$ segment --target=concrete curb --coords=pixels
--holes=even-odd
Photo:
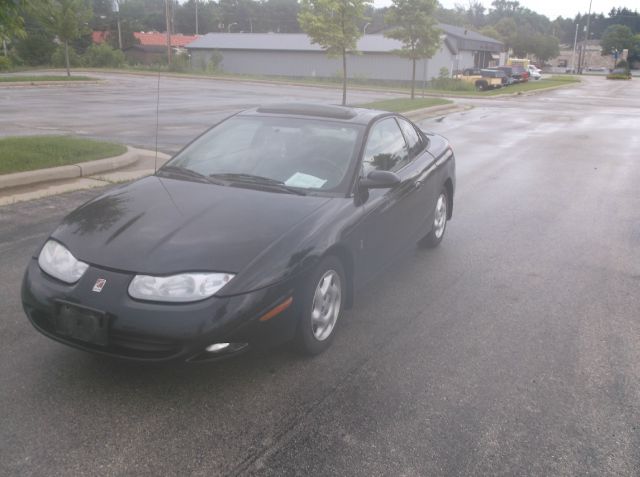
[[[91,161],[77,164],[16,173],[0,175],[0,190],[16,187],[32,185],[50,181],[79,178],[110,171],[133,165],[142,157],[149,155],[151,152],[126,146],[128,151],[119,156]]]
[[[86,85],[91,85],[100,84],[106,82],[103,80],[80,80],[76,81],[37,81],[29,82],[25,81],[21,82],[0,82],[0,88],[5,87],[10,87],[14,88],[23,87],[49,87],[53,86],[60,87],[68,87]]]

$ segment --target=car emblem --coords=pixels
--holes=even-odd
[[[95,283],[92,290],[94,292],[101,292],[104,287],[106,283],[106,279],[100,278],[95,282]]]

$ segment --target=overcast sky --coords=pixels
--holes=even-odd
[[[574,18],[577,13],[587,14],[589,7],[589,0],[519,0],[519,3],[523,6],[548,17],[552,20],[559,16]],[[605,14],[605,16],[610,12],[613,7],[625,7],[633,11],[639,8],[638,0],[593,0],[592,5],[592,12]],[[468,0],[440,0],[440,3],[446,8],[452,8],[457,4],[468,5]],[[391,5],[391,0],[374,0],[376,8]],[[488,8],[491,6],[491,0],[481,0],[482,4]]]

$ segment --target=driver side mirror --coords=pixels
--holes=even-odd
[[[366,178],[361,178],[359,181],[359,187],[366,189],[377,189],[392,188],[400,184],[401,180],[399,176],[395,173],[390,171],[374,170],[369,172]]]

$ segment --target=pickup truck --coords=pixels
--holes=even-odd
[[[500,88],[505,84],[505,76],[503,72],[499,70],[484,69],[476,70],[467,69],[462,72],[462,74],[455,75],[454,78],[472,83],[478,91],[483,91],[491,89]]]

